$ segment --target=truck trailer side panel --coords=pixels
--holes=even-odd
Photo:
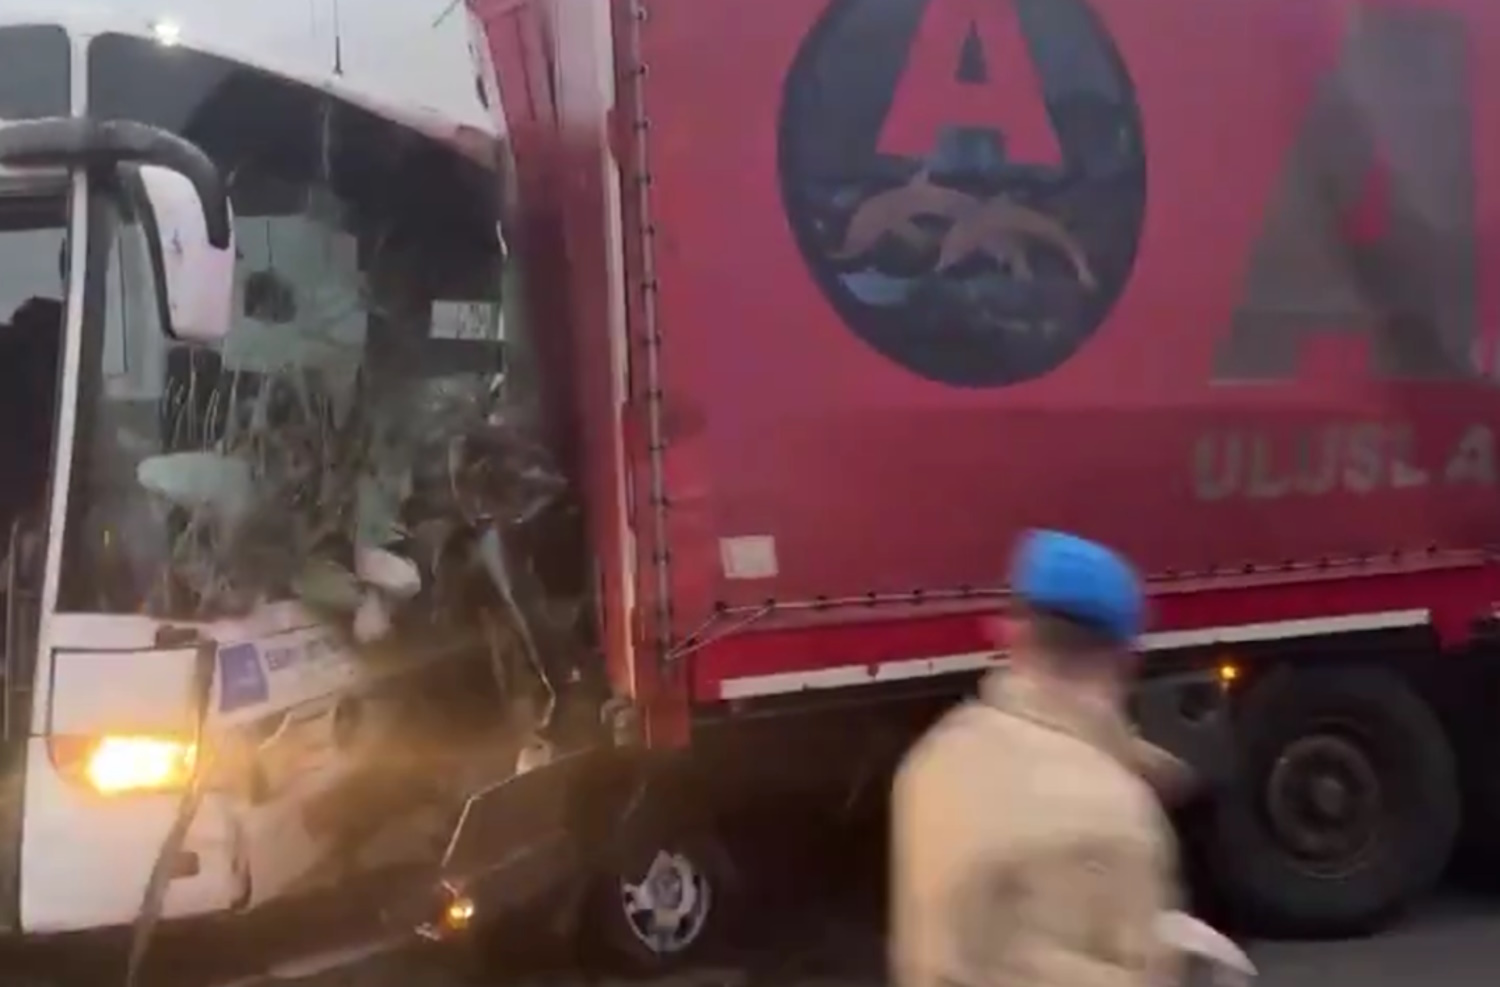
[[[596,526],[634,557],[633,601],[614,586],[607,611],[634,614],[634,641],[656,658],[734,613],[801,621],[787,605],[902,595],[913,602],[997,587],[1015,533],[1038,524],[1074,529],[1118,545],[1163,584],[1469,562],[1500,535],[1494,455],[1496,287],[1480,273],[1493,263],[1500,138],[1487,46],[1500,43],[1494,15],[1476,1],[1198,5],[1187,0],[811,0],[753,9],[676,0],[613,2],[615,91],[608,106],[577,97],[599,37],[579,4],[564,32],[554,4],[503,5],[555,22],[561,159],[532,154],[564,194],[571,343],[582,426],[586,488]],[[628,375],[605,373],[625,309]],[[619,205],[599,193],[601,155],[618,169]],[[645,662],[614,659],[638,696]],[[623,461],[627,490],[621,510],[613,476]],[[625,264],[612,302],[610,256]]]
[[[1495,33],[1478,3],[1351,4],[921,0],[777,4],[735,17],[727,4],[645,0],[641,28],[662,377],[674,613],[684,633],[715,606],[995,585],[1016,532],[1034,524],[1075,529],[1121,546],[1154,576],[1486,547],[1498,537],[1492,425],[1500,402],[1489,372],[1497,295],[1478,272],[1500,262],[1488,237],[1500,140],[1484,45]]]

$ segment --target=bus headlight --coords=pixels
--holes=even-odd
[[[53,738],[50,744],[54,763],[63,775],[83,783],[104,796],[182,790],[192,779],[197,758],[197,744],[182,739],[160,736],[132,735],[107,735],[93,738]]]

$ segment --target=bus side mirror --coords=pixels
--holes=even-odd
[[[96,120],[85,117],[61,117],[0,122],[0,165],[16,168],[84,167],[95,173],[103,169],[113,169],[124,183],[148,235],[153,255],[160,306],[170,335],[186,341],[211,342],[223,338],[230,329],[235,251],[231,210],[225,181],[213,161],[196,145],[166,130],[130,120]]]
[[[211,237],[204,206],[192,181],[179,172],[157,165],[142,165],[131,169],[126,181],[150,246],[156,275],[159,309],[164,314],[165,328],[172,337],[183,341],[204,343],[222,340],[232,327],[236,252],[232,224],[227,237]],[[225,241],[216,246],[214,239]]]

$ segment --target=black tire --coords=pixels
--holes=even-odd
[[[587,901],[583,929],[596,962],[609,969],[646,977],[703,962],[724,948],[742,897],[742,882],[721,840],[707,828],[681,831],[665,830],[628,838],[613,859],[595,875]],[[655,949],[644,940],[641,929],[626,913],[624,883],[640,884],[661,853],[677,859],[697,877],[691,892],[706,909],[701,925],[684,948]]]
[[[1341,936],[1374,932],[1438,880],[1452,853],[1462,814],[1454,760],[1446,734],[1426,704],[1400,678],[1378,669],[1330,668],[1277,670],[1253,687],[1235,712],[1240,773],[1214,809],[1210,835],[1210,864],[1238,923],[1258,934],[1297,937]],[[1329,786],[1335,776],[1355,782],[1341,788],[1379,793],[1336,821],[1315,820],[1347,843],[1332,855],[1298,854],[1291,843],[1333,839],[1313,834],[1309,826],[1272,822],[1296,814],[1285,807],[1295,803],[1303,814],[1339,814],[1328,803],[1350,801]],[[1309,772],[1303,800],[1288,797],[1294,770],[1306,770],[1321,755],[1322,773]],[[1271,809],[1273,791],[1281,793],[1279,814]],[[1362,755],[1365,764],[1347,759]]]

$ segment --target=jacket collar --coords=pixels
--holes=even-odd
[[[1076,738],[1115,756],[1125,756],[1130,748],[1132,732],[1123,712],[1101,698],[1083,695],[1029,671],[1012,668],[990,672],[980,683],[980,698],[982,702],[1009,714]]]

